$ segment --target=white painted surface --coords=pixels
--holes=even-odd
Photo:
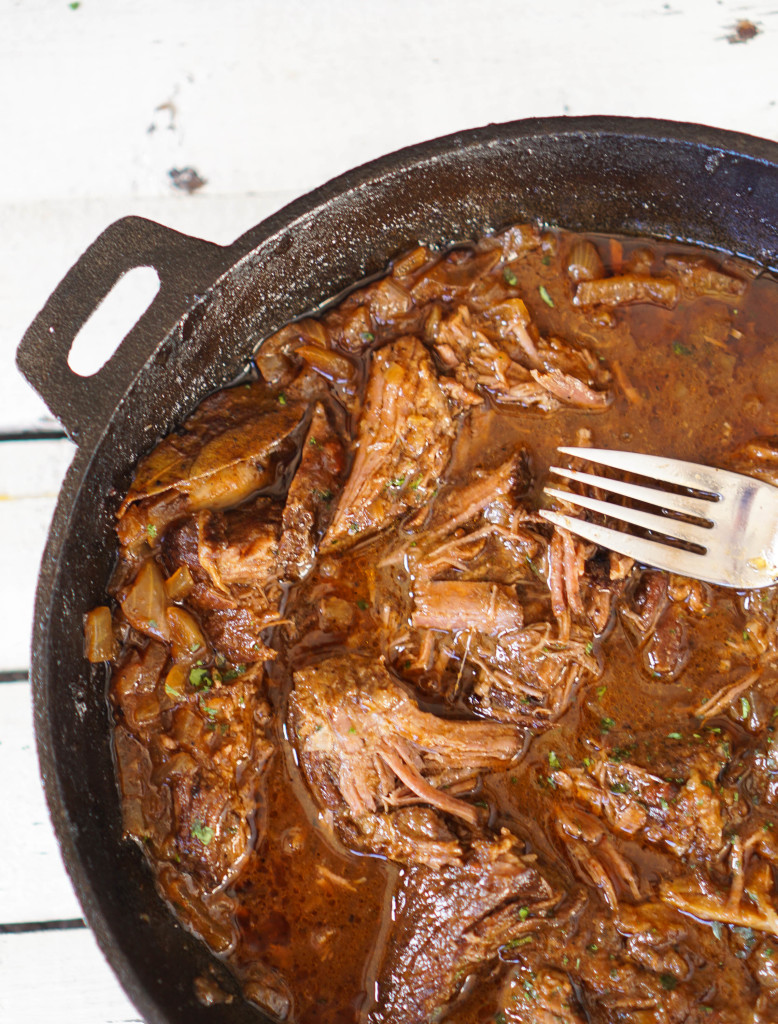
[[[291,199],[342,171],[398,147],[485,123],[547,115],[617,114],[689,120],[778,139],[778,9],[761,0],[612,0],[525,2],[514,0],[331,0],[326,4],[300,0],[235,0],[219,5],[200,0],[83,0],[74,10],[67,0],[0,0],[0,433],[38,426],[49,419],[45,408],[14,370],[13,355],[20,336],[70,265],[103,229],[120,216],[141,214],[191,234],[225,245]],[[72,918],[79,914],[45,816],[33,748],[28,683],[0,681],[0,925]],[[86,930],[0,934],[0,1021],[90,1024],[138,1020]],[[0,442],[0,672],[27,668],[33,584],[55,496],[73,450],[69,442]],[[192,196],[172,189],[168,171],[191,165],[208,183]],[[733,45],[727,39],[740,19],[752,19],[760,33],[748,42]]]

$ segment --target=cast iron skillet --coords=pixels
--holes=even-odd
[[[101,602],[115,555],[112,517],[138,458],[212,390],[234,378],[263,337],[357,280],[379,271],[394,256],[421,241],[436,245],[467,238],[535,217],[570,229],[647,235],[719,248],[778,268],[778,144],[699,126],[658,121],[600,118],[528,120],[461,133],[400,151],[343,175],[274,215],[224,249],[142,219],[126,217],[109,227],[70,270],[26,334],[18,350],[18,365],[78,445],[53,520],[38,585],[32,656],[32,673],[38,750],[48,803],[67,866],[88,922],[130,997],[148,1022],[256,1022],[264,1018],[237,996],[231,1006],[202,1007],[193,996],[193,979],[215,961],[202,944],[177,925],[157,894],[139,848],[122,840],[103,668],[91,669],[82,656],[82,615]],[[71,342],[89,315],[125,271],[148,264],[157,270],[162,284],[156,299],[102,370],[87,379],[76,376],[66,364]]]

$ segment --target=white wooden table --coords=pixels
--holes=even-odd
[[[87,1024],[140,1020],[95,945],[62,866],[41,791],[30,715],[29,640],[36,573],[56,495],[74,448],[12,365],[17,340],[61,277],[92,239],[114,219],[134,212],[219,243],[227,243],[289,200],[350,167],[396,148],[463,128],[529,116],[607,113],[694,121],[778,139],[778,10],[759,0],[611,0],[524,2],[517,0],[335,0],[312,2],[169,0],[0,0],[0,542],[0,1022]],[[173,189],[168,171],[192,166],[207,183],[193,194]],[[757,34],[736,43],[738,22],[754,24]],[[104,329],[107,342],[119,340],[120,314]],[[98,357],[89,349],[79,355],[84,365]]]

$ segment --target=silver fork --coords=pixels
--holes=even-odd
[[[745,589],[767,587],[778,581],[778,487],[738,473],[674,459],[605,449],[559,447],[560,453],[647,478],[656,482],[676,485],[699,492],[694,497],[559,467],[551,467],[551,472],[567,479],[655,507],[660,511],[652,513],[550,487],[544,488],[546,494],[571,504],[703,549],[702,553],[668,545],[660,540],[647,539],[558,512],[540,510],[540,515],[546,520],[600,546],[634,558],[638,562],[711,583]],[[695,522],[671,518],[670,512],[695,518]]]

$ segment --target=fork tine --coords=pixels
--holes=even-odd
[[[551,466],[550,472],[571,480],[593,487],[680,513],[699,517],[711,521],[711,514],[717,505],[715,501],[667,492],[653,488],[627,483],[623,481],[559,467]]]
[[[737,476],[726,472],[686,461],[631,452],[624,452],[605,449],[566,447],[559,447],[560,452],[602,465],[654,479],[715,494],[720,494],[720,484],[723,474]]]
[[[605,527],[566,515],[545,510],[539,510],[540,516],[553,524],[604,548],[618,552],[634,559],[638,562],[683,575],[687,575],[713,583],[726,582],[720,578],[712,578],[707,572],[708,566],[705,556]]]
[[[704,526],[688,523],[624,506],[553,488],[545,487],[544,493],[573,505],[585,508],[666,536],[705,547],[706,543],[706,534],[710,535],[710,529]]]

